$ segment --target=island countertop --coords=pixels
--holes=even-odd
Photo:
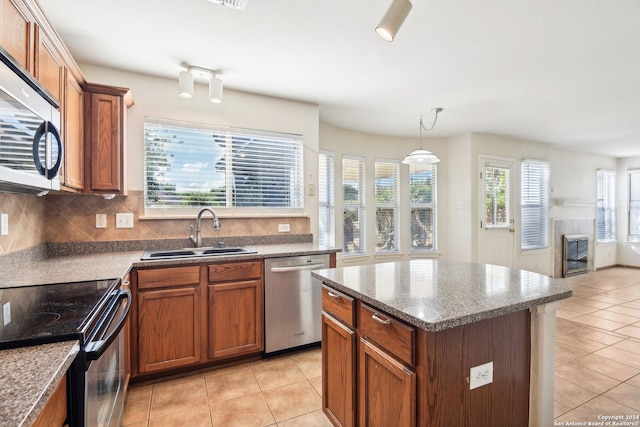
[[[572,289],[560,279],[554,279],[537,273],[493,265],[463,262],[421,259],[416,260],[318,270],[312,271],[312,275],[339,291],[427,331],[438,331],[534,307],[570,297]]]

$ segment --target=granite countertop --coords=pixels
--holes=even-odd
[[[79,350],[79,341],[67,341],[58,343],[4,350],[0,351],[0,381],[2,385],[0,389],[0,426],[31,426],[49,399],[55,388],[63,377]]]
[[[413,260],[407,261],[348,267],[334,269],[314,270],[312,274],[331,287],[411,324],[428,331],[438,331],[529,308],[570,297],[573,291],[561,280],[535,273],[494,265],[434,260]]]
[[[118,278],[123,280],[133,267],[169,265],[182,265],[252,259],[338,252],[337,248],[320,248],[312,243],[289,243],[291,244],[247,245],[250,249],[257,250],[255,254],[232,255],[166,260],[140,261],[143,251],[106,252],[81,255],[73,254],[46,258],[24,264],[0,275],[0,289],[12,287]],[[60,343],[40,345],[0,351],[0,425],[23,426],[31,425],[79,351],[78,341]]]

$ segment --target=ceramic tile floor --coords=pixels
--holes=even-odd
[[[556,425],[602,421],[597,417],[616,415],[629,416],[640,415],[640,270],[615,268],[564,279],[573,287],[574,296],[562,302],[557,314],[556,347],[555,408]],[[321,354],[319,348],[294,354],[211,371],[202,374],[130,388],[125,408],[123,427],[143,427],[184,426],[195,427],[240,426],[319,427],[331,425],[321,410]]]

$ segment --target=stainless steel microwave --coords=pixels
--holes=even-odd
[[[30,77],[20,66],[16,65],[12,58],[0,48],[0,192],[7,192],[45,194],[50,190],[60,189],[59,172],[63,156],[63,144],[59,133],[61,118],[55,100]]]

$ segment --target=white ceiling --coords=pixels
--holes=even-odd
[[[383,135],[418,136],[418,117],[439,106],[444,108],[430,136],[447,136],[469,132],[485,132],[524,138],[570,149],[616,157],[640,156],[640,0],[413,0],[413,8],[394,42],[385,42],[373,31],[392,0],[250,0],[244,13],[203,0],[40,0],[43,8],[78,62],[105,66],[176,79],[183,62],[211,69],[221,69],[226,88],[316,103],[323,121],[340,127]]]

